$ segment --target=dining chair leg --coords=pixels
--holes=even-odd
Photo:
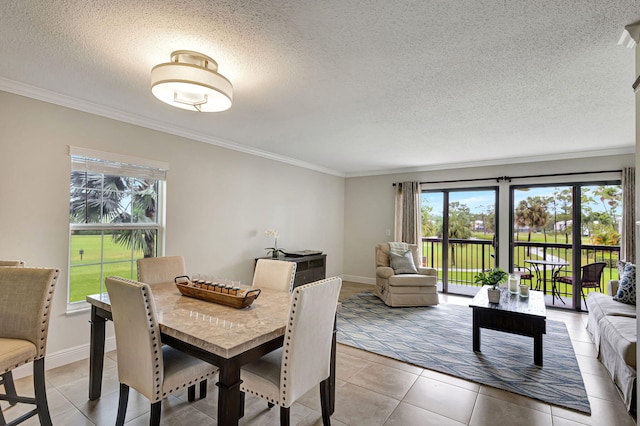
[[[330,426],[330,417],[331,413],[330,406],[330,382],[331,378],[327,378],[320,383],[320,390],[321,408],[323,424],[325,426]]]
[[[116,426],[123,426],[124,424],[128,402],[129,386],[121,383],[119,391],[119,398],[117,415],[116,420]]]
[[[34,382],[34,389],[36,406],[38,410],[38,414],[41,426],[52,426],[47,400],[45,380],[45,373],[44,358],[41,358],[33,361],[33,366],[34,374],[33,378]]]
[[[160,425],[161,413],[161,405],[162,401],[158,401],[152,404],[151,403],[150,422],[149,424],[152,426],[158,426]]]
[[[238,419],[239,417],[239,419],[243,417],[244,417],[245,411],[245,392],[242,392],[241,390],[240,394],[239,413]]]
[[[10,371],[1,375],[2,381],[0,382],[4,385],[6,397],[13,397],[17,396],[13,379],[12,372]],[[17,404],[17,401],[8,399],[9,404],[13,406],[13,405]]]
[[[200,381],[199,392],[200,399],[202,399],[206,398],[207,394],[207,379]]]
[[[4,426],[6,425],[6,421],[3,414],[1,408],[0,411],[0,426]]]
[[[195,385],[192,385],[188,387],[188,402],[192,402],[195,401],[196,397],[196,389]]]
[[[280,410],[280,425],[283,426],[290,426],[290,408],[288,407],[282,407],[281,405]]]

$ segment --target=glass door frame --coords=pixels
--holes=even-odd
[[[499,234],[499,204],[500,186],[490,186],[468,187],[461,188],[431,189],[423,189],[420,193],[441,193],[443,198],[442,215],[442,262],[441,266],[442,274],[442,293],[449,293],[449,222],[449,216],[450,194],[458,192],[468,192],[493,191],[494,195],[494,235],[492,244],[494,257],[492,266],[499,265],[499,252],[498,248]],[[438,265],[432,265],[434,268]]]
[[[514,213],[515,209],[514,200],[514,191],[521,188],[544,188],[565,187],[571,189],[572,199],[572,219],[571,248],[572,252],[571,261],[572,266],[571,275],[576,278],[581,276],[582,249],[583,245],[582,240],[582,188],[593,186],[621,185],[621,180],[596,180],[592,181],[572,182],[539,183],[533,184],[515,184],[509,185],[509,257],[510,271],[512,271],[514,263],[514,251],[515,247],[514,234]],[[572,286],[572,309],[582,312],[582,289],[580,285]],[[579,200],[578,204],[575,200]]]

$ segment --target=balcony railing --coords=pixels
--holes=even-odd
[[[472,239],[449,239],[448,263],[446,267],[448,271],[448,284],[450,289],[471,288],[479,286],[474,281],[475,275],[479,272],[494,266],[492,240]],[[548,285],[540,287],[551,300],[552,282],[551,273],[543,268],[537,270],[525,261],[530,260],[555,260],[567,262],[569,264],[561,268],[559,274],[570,275],[573,267],[572,250],[571,244],[548,243],[514,242],[514,266],[529,269],[533,276],[531,281],[534,288],[537,282],[542,282],[545,277]],[[618,279],[617,265],[620,248],[616,246],[592,245],[582,245],[581,256],[581,265],[603,261],[607,264],[603,272],[600,291],[605,291],[606,283],[612,279]],[[443,281],[443,247],[441,238],[428,237],[422,239],[423,265],[438,269],[438,281]],[[572,296],[573,286],[561,283],[556,283],[558,293],[562,298],[571,300]],[[584,289],[585,295],[591,291],[598,291],[598,289]]]

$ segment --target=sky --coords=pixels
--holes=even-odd
[[[478,190],[476,191],[451,191],[449,198],[450,203],[456,201],[467,206],[474,213],[486,212],[489,207],[493,208],[495,201],[495,195],[493,190]],[[555,187],[535,187],[524,190],[516,190],[514,196],[515,204],[529,197],[542,196],[547,197],[552,196],[554,192],[571,188],[567,186],[557,186]],[[432,214],[438,216],[442,216],[442,203],[443,197],[442,193],[436,192],[431,192],[427,193],[422,193],[423,204],[426,200],[432,208]],[[591,205],[592,210],[601,212],[605,210],[600,202]],[[596,186],[591,186],[590,188],[596,188]],[[617,209],[621,212],[621,207]]]

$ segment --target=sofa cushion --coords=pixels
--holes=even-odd
[[[418,272],[414,263],[412,251],[408,250],[404,254],[400,255],[392,252],[389,253],[390,260],[390,264],[396,274],[417,274]]]
[[[635,305],[636,303],[636,265],[629,263],[627,263],[624,268],[623,274],[620,280],[619,287],[617,292],[613,299],[619,302]]]
[[[636,368],[636,348],[637,344],[636,323],[635,318],[616,316],[605,316],[600,322],[601,338],[606,339],[609,343],[616,351],[628,366]]]
[[[589,311],[589,316],[594,317],[598,321],[604,316],[608,315],[629,317],[636,318],[636,311],[635,306],[624,304],[614,301],[612,297],[598,292],[593,292],[588,294],[587,299],[587,304]]]

